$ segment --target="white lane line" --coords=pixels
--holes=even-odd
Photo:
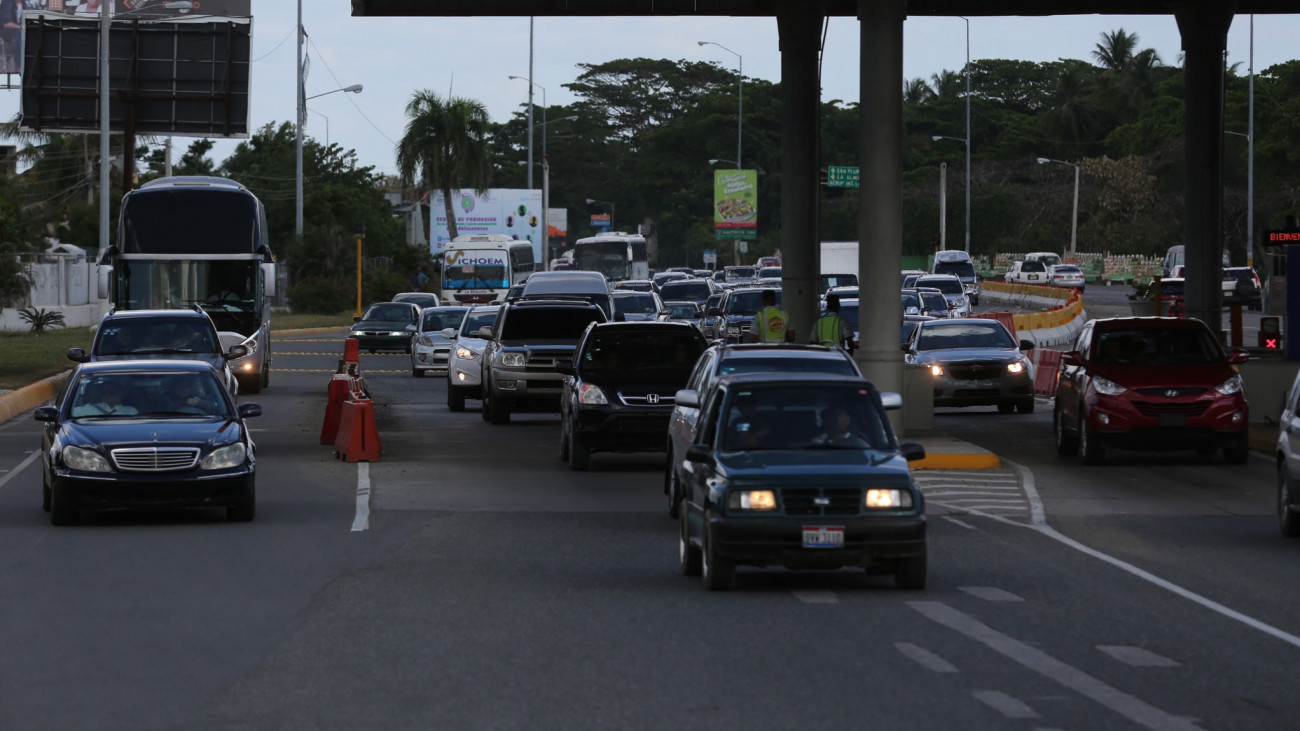
[[[1015,594],[996,587],[958,587],[959,590],[977,598],[993,602],[1017,602],[1024,601],[1023,598]]]
[[[356,512],[351,531],[356,532],[368,530],[369,500],[371,489],[368,462],[358,462],[358,482],[356,498]]]
[[[42,453],[38,450],[32,452],[16,467],[0,478],[0,488],[3,488],[9,481],[32,463]]]
[[[977,700],[984,703],[1000,713],[1005,717],[1011,719],[1018,719],[1036,718],[1040,716],[1032,708],[1023,702],[1007,694],[997,691],[973,691],[972,696]]]
[[[945,520],[952,523],[969,530],[978,530],[977,526],[964,522],[956,518],[949,516],[940,516]]]
[[[1125,664],[1136,667],[1180,667],[1181,663],[1141,647],[1120,645],[1098,645],[1096,649],[1110,656],[1114,659]]]
[[[930,619],[986,646],[1013,661],[1127,718],[1131,721],[1154,731],[1204,731],[1190,720],[1167,713],[1031,646],[995,630],[976,619],[940,602],[924,601],[908,601],[908,605]]]
[[[937,673],[955,673],[959,672],[958,668],[931,651],[911,643],[901,643],[894,643],[897,650],[907,658],[912,660],[923,667]]]
[[[802,602],[809,604],[839,604],[839,597],[832,591],[816,590],[792,590],[792,594]]]

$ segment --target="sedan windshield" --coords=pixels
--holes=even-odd
[[[811,389],[806,386],[767,385],[738,389],[729,405],[722,432],[724,451],[812,449],[891,449],[895,447],[890,430],[885,426],[884,410],[877,406],[869,389],[857,384],[827,384]]]
[[[1017,344],[1005,327],[995,322],[980,323],[967,321],[949,324],[928,325],[921,330],[917,350],[933,350],[959,348],[1018,348]]]
[[[414,321],[412,308],[406,305],[390,304],[375,305],[368,309],[361,320],[370,321],[405,322],[411,323]]]
[[[104,373],[80,379],[71,395],[70,416],[74,418],[89,417],[111,417],[145,415],[158,417],[181,416],[224,416],[229,414],[229,407],[221,392],[223,386],[209,374],[186,371],[158,373]]]

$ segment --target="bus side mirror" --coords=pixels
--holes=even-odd
[[[112,265],[100,264],[97,270],[97,294],[99,299],[108,299],[110,296],[110,285],[113,269]]]
[[[274,297],[276,292],[276,275],[274,263],[262,263],[260,266],[262,270],[263,280],[263,295],[266,297]]]

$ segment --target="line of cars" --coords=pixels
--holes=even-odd
[[[69,348],[68,357],[77,364],[52,406],[37,407],[33,417],[42,423],[42,506],[55,526],[77,525],[84,511],[141,508],[223,508],[229,521],[252,521],[256,512],[256,448],[244,420],[261,415],[260,404],[237,402],[238,384],[228,362],[248,355],[248,345],[234,345],[224,349],[210,316],[199,309],[111,311],[100,320],[89,350]]]

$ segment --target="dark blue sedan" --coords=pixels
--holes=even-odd
[[[252,521],[255,514],[255,449],[244,420],[262,414],[259,404],[236,404],[213,366],[198,361],[155,360],[84,363],[76,368],[55,406],[39,407],[33,417],[45,424],[43,436],[43,506],[55,526],[78,524],[81,511],[130,508],[224,508],[229,521]]]

